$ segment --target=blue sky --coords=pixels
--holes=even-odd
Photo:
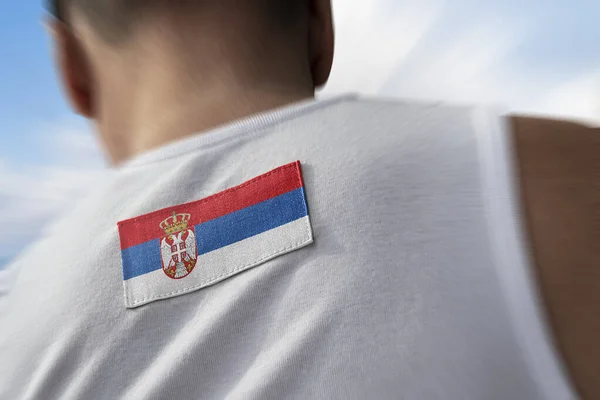
[[[104,165],[97,146],[85,122],[72,115],[60,92],[52,64],[50,44],[42,23],[44,14],[41,1],[23,1],[7,2],[4,12],[0,14],[0,224],[0,269],[41,233],[45,226],[68,208],[70,199],[82,195],[89,187],[84,178],[86,173],[100,173]]]
[[[48,42],[41,22],[42,10],[38,1],[7,2],[8,9],[0,17],[0,47],[4,61],[0,62],[0,84],[2,88],[0,95],[0,121],[2,121],[2,137],[0,143],[0,157],[6,158],[17,152],[22,153],[22,138],[33,130],[32,121],[50,121],[68,114],[68,109],[59,93],[49,54]],[[33,162],[45,162],[45,155],[39,153],[38,148],[34,148],[28,157]]]
[[[324,94],[346,92],[447,101],[499,104],[509,110],[549,114],[598,121],[600,110],[600,3],[596,0],[534,0],[527,2],[513,0],[493,1],[471,0],[333,0],[338,32],[338,48],[332,79]],[[49,42],[42,24],[43,17],[42,0],[6,1],[0,23],[0,268],[37,237],[47,224],[65,212],[77,198],[83,196],[103,173],[104,163],[98,146],[86,123],[72,115],[60,92],[52,65]]]

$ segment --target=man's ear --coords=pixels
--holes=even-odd
[[[54,56],[63,87],[71,104],[75,112],[87,118],[94,118],[93,95],[93,84],[92,73],[82,48],[77,39],[69,28],[62,22],[55,19],[51,19],[46,22],[46,27],[52,38],[54,50]]]
[[[309,39],[311,68],[315,87],[323,86],[328,80],[331,72],[334,55],[334,29],[331,2],[330,0],[310,0],[310,26]]]

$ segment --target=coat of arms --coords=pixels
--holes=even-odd
[[[174,279],[182,279],[189,275],[196,266],[197,258],[197,252],[195,232],[193,228],[188,228],[188,224],[190,219],[190,214],[178,214],[174,212],[172,216],[161,222],[160,226],[164,231],[166,235],[160,241],[161,254],[163,270],[168,277]]]

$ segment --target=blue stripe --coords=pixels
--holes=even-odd
[[[224,216],[195,226],[198,254],[202,255],[286,224],[307,216],[308,212],[303,187],[233,213]],[[160,251],[160,239],[156,239],[122,251],[123,269],[124,280],[128,280],[163,268]]]
[[[195,229],[197,241],[198,254],[201,255],[243,240],[302,218],[308,215],[303,188],[300,188],[252,206],[196,226]]]
[[[156,239],[127,249],[122,251],[123,269],[123,278],[126,280],[155,271],[156,270],[162,269],[162,262],[160,252],[160,240]]]

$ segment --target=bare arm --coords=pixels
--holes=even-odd
[[[562,354],[574,383],[582,396],[587,399],[600,399],[600,129],[570,122],[513,116],[512,122],[521,181],[521,186],[530,240],[543,299],[558,347]]]

